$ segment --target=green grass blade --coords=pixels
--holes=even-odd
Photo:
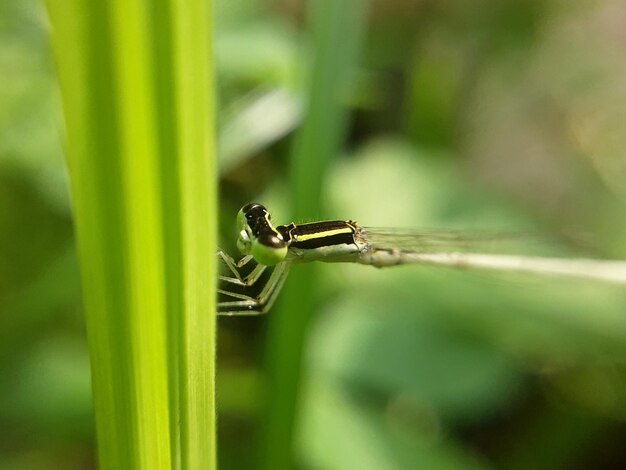
[[[309,82],[308,94],[303,124],[296,137],[291,162],[290,179],[293,220],[318,220],[326,215],[323,206],[324,181],[328,165],[340,151],[345,139],[349,115],[346,100],[364,26],[367,0],[314,0],[310,5],[310,26],[314,43],[313,60]],[[262,442],[263,466],[268,469],[292,468],[294,427],[300,383],[302,354],[308,325],[314,311],[316,276],[316,266],[302,266],[291,273],[279,307],[272,315],[268,333],[268,356],[271,384],[269,411],[264,424]]]
[[[215,341],[214,298],[216,218],[216,188],[211,84],[208,3],[201,0],[151,2],[138,0],[127,1],[53,0],[47,1],[68,133],[68,161],[78,243],[90,353],[100,468],[213,468],[215,464],[214,358]]]

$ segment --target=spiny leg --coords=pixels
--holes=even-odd
[[[217,290],[218,294],[225,295],[229,297],[252,303],[256,302],[255,298],[242,292],[237,292],[235,286],[245,286],[252,287],[265,270],[265,266],[257,264],[247,275],[242,276],[240,269],[249,263],[254,258],[250,255],[244,256],[238,262],[222,249],[218,248],[217,255],[220,260],[229,270],[233,276],[219,275],[219,284]],[[223,285],[226,283],[234,284],[232,285]]]
[[[224,251],[222,249],[218,249],[217,254],[220,259],[222,263],[228,267],[230,271],[235,277],[221,276],[220,275],[220,279],[237,284],[247,284],[246,280],[247,280],[251,273],[247,277],[242,278],[239,270],[254,258],[250,255],[244,256],[240,260],[236,262],[233,258]],[[254,269],[257,269],[259,265]]]
[[[222,301],[218,303],[218,314],[223,315],[257,315],[266,313],[272,306],[283,285],[288,273],[289,263],[283,262],[275,266],[271,271],[270,277],[264,277],[259,285],[244,285],[240,286],[241,292],[235,292],[226,288],[217,289],[219,293],[236,299],[232,301]],[[249,296],[246,291],[254,290],[257,294],[252,291]],[[260,274],[257,279],[261,277]]]
[[[251,286],[255,284],[262,275],[267,266],[257,263],[253,270],[243,277],[239,270],[241,268],[250,262],[254,258],[250,255],[245,256],[237,262],[229,255],[220,248],[217,253],[218,256],[221,260],[229,269],[233,273],[235,277],[220,275],[219,280],[242,286]]]
[[[286,262],[282,262],[277,265],[272,273],[268,282],[265,286],[258,298],[258,303],[262,310],[258,313],[267,313],[271,308],[278,295],[280,292],[288,274],[290,263]]]

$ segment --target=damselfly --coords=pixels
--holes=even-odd
[[[243,207],[237,215],[238,236],[237,245],[243,256],[238,262],[220,249],[218,255],[228,273],[219,277],[218,313],[225,315],[250,315],[266,313],[271,307],[282,287],[292,264],[312,261],[335,262],[352,262],[380,267],[417,263],[465,268],[476,268],[549,274],[593,279],[626,284],[626,261],[508,255],[475,252],[476,248],[495,237],[470,235],[462,236],[455,232],[421,232],[398,229],[380,229],[364,227],[352,220],[336,220],[273,226],[269,211],[260,204],[251,203]]]

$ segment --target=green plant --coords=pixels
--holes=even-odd
[[[290,164],[290,183],[293,217],[318,219],[324,215],[323,200],[324,181],[331,162],[341,150],[346,136],[349,115],[345,97],[350,90],[353,68],[357,59],[365,21],[366,2],[362,0],[339,2],[332,0],[311,1],[309,23],[313,44],[313,51],[303,123],[296,136]],[[268,365],[272,382],[270,406],[264,428],[262,448],[264,467],[270,469],[291,467],[294,427],[300,384],[303,346],[314,310],[316,277],[315,266],[307,266],[292,275],[279,306],[283,314],[276,314],[268,332]]]
[[[90,354],[100,468],[211,468],[215,466],[214,364],[215,342],[214,299],[216,216],[216,190],[210,52],[210,2],[191,0],[183,2],[52,0],[47,1],[67,129],[67,149]]]

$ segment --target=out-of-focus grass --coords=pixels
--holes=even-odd
[[[346,102],[363,33],[366,5],[364,0],[338,2],[331,0],[317,0],[310,3],[308,23],[313,43],[308,79],[303,122],[296,136],[290,160],[290,187],[289,200],[293,216],[319,218],[324,216],[325,181],[330,163],[340,152],[346,136],[348,117]],[[299,397],[303,348],[311,318],[315,310],[317,276],[314,266],[309,266],[290,275],[290,283],[283,293],[283,297],[269,326],[267,359],[270,382],[268,412],[264,421],[261,438],[263,465],[266,469],[288,468],[293,465],[293,450],[295,420]]]
[[[214,269],[216,188],[210,72],[209,3],[203,1],[146,3],[141,1],[122,2],[48,1],[67,128],[69,167],[90,354],[100,468],[211,468],[215,465],[214,366]]]

